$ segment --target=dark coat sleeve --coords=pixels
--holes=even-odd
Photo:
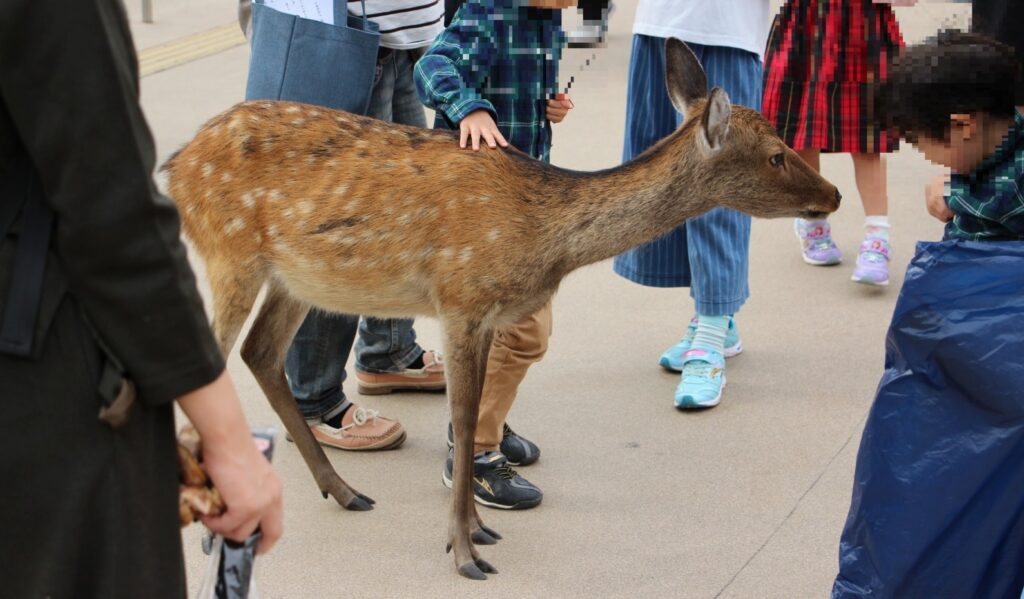
[[[67,277],[69,290],[79,301],[113,353],[117,355],[136,384],[142,401],[152,404],[164,402],[211,382],[224,369],[224,362],[212,336],[179,233],[180,224],[175,205],[156,190],[152,177],[155,158],[152,139],[139,105],[137,63],[122,5],[116,0],[6,0],[0,4],[0,94],[20,139],[40,176],[46,196],[57,216],[53,249]]]

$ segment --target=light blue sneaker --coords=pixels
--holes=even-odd
[[[680,409],[707,408],[715,406],[719,404],[726,381],[724,356],[718,352],[701,349],[692,349],[684,354],[681,380],[675,392],[675,406]]]
[[[683,367],[683,355],[690,350],[697,330],[698,319],[695,315],[689,323],[686,333],[680,342],[666,350],[659,359],[659,364],[668,371],[681,372]],[[735,323],[735,319],[730,317],[725,340],[724,357],[729,358],[736,356],[743,351],[739,333]]]

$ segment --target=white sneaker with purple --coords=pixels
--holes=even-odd
[[[889,263],[891,255],[891,249],[888,240],[883,237],[878,237],[869,235],[863,240],[855,268],[851,280],[859,283],[880,286],[885,286],[889,284]]]
[[[802,255],[805,262],[812,265],[832,265],[839,264],[841,260],[841,253],[831,237],[830,224],[825,220],[810,221],[797,218],[795,222],[795,232],[801,243]]]

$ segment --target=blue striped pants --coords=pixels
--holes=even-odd
[[[639,284],[655,287],[689,287],[699,313],[712,316],[728,315],[737,312],[749,296],[748,277],[748,256],[751,220],[747,215],[726,208],[716,208],[708,213],[688,221],[663,237],[625,252],[614,259],[613,268],[616,273]],[[669,100],[664,78],[664,39],[642,35],[634,35],[629,74],[625,142],[622,160],[627,161],[675,130],[683,120]],[[733,103],[760,110],[762,85],[762,65],[758,55],[739,49],[688,43],[707,72],[709,87],[720,86],[728,93]]]

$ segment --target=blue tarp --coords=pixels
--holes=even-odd
[[[898,300],[887,338],[885,370],[866,424],[858,454],[851,507],[840,544],[839,572],[833,588],[832,598],[937,598],[1020,599],[1024,585],[1024,242],[943,242],[919,244]]]

